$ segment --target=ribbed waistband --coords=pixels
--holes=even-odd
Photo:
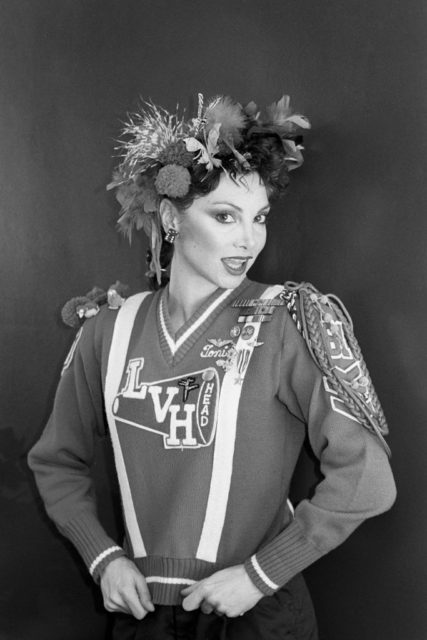
[[[212,563],[192,558],[168,558],[156,556],[146,556],[148,557],[134,559],[135,563],[145,577],[147,581],[154,604],[171,605],[181,604],[182,601],[181,590],[194,583],[209,576],[213,573],[225,567],[216,563]]]

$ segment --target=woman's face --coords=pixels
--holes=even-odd
[[[266,241],[266,219],[270,208],[266,190],[257,173],[252,173],[245,176],[245,181],[237,184],[226,173],[221,177],[217,188],[205,196],[195,199],[192,204],[177,220],[177,228],[179,235],[175,243],[175,250],[172,264],[178,278],[184,278],[187,285],[198,287],[198,290],[208,293],[219,287],[228,289],[237,287],[241,282],[263,248]]]

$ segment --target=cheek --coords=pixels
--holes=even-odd
[[[198,228],[192,228],[187,228],[183,234],[183,247],[184,251],[189,251],[193,253],[202,254],[207,258],[213,253],[217,251],[221,245],[216,239],[214,234],[204,227]]]
[[[267,240],[267,230],[265,226],[263,226],[261,231],[260,232],[259,236],[258,249],[258,253],[261,252],[265,245]]]

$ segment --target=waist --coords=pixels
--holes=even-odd
[[[138,568],[144,576],[147,582],[154,604],[169,605],[178,605],[182,603],[181,591],[186,587],[209,576],[215,572],[226,567],[218,563],[212,563],[194,558],[173,558],[154,556],[148,556],[140,558],[135,558],[134,561]]]

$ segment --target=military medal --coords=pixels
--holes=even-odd
[[[233,302],[232,306],[240,309],[240,314],[238,318],[238,323],[260,322],[261,323],[271,321],[274,311],[279,307],[285,305],[285,301],[279,298],[256,298],[252,299],[238,299]]]
[[[234,325],[230,331],[230,336],[234,338],[238,337],[240,335],[240,331],[241,331],[239,326],[237,325]]]
[[[232,307],[242,308],[249,307],[266,306],[271,307],[284,306],[285,302],[283,300],[276,298],[270,298],[272,299],[267,298],[263,299],[262,297],[257,299],[238,299],[233,302]]]
[[[260,323],[272,321],[271,320],[273,315],[241,315],[238,319],[239,324],[240,323],[253,322],[262,322]]]
[[[247,325],[249,326],[244,326],[242,331],[241,336],[243,340],[249,340],[253,335],[255,331],[255,328],[251,325]]]

